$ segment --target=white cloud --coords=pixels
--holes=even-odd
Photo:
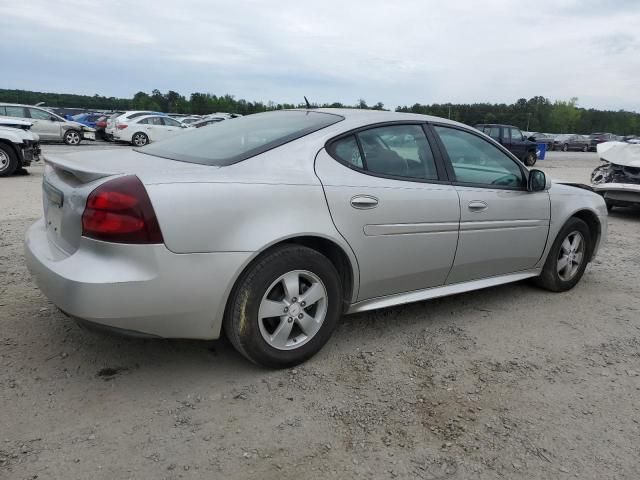
[[[577,96],[585,107],[640,109],[640,100],[636,94],[640,85],[639,33],[640,1],[621,2],[614,10],[601,0],[540,0],[533,5],[525,0],[464,0],[445,2],[438,0],[375,0],[310,2],[287,0],[253,1],[155,0],[95,2],[34,0],[0,4],[0,29],[4,34],[0,51],[21,74],[8,77],[6,87],[20,88],[19,78],[30,88],[51,91],[50,85],[65,85],[64,90],[127,96],[143,88],[175,89],[186,95],[193,91],[234,94],[248,99],[298,102],[304,93],[317,101],[341,101],[353,104],[360,97],[390,105],[454,101],[467,102],[514,102],[517,98],[541,95],[557,100]],[[49,78],[37,68],[45,55],[48,64],[59,65],[64,77]],[[78,67],[85,73],[81,82],[76,76]],[[34,61],[24,62],[24,50]],[[11,53],[23,51],[21,61]],[[83,58],[74,67],[73,58]]]

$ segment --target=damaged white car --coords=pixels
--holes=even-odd
[[[599,157],[604,163],[596,168],[591,175],[591,180],[594,191],[603,196],[609,211],[614,207],[620,207],[640,205],[640,145],[620,142],[607,142],[598,145],[597,150]]]

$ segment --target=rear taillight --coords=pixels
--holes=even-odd
[[[110,242],[134,244],[152,244],[163,243],[163,237],[153,208],[145,188],[139,179],[135,176],[124,176],[106,182],[92,191],[87,200],[85,209],[82,218],[83,236],[99,240]]]
[[[105,121],[98,121],[100,122],[96,122],[96,126],[100,128],[105,128],[106,126],[107,125]]]
[[[116,128],[120,130],[125,129],[128,127],[128,124],[117,123]]]

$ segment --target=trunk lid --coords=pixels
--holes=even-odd
[[[45,158],[45,169],[43,179],[43,210],[49,240],[61,250],[70,255],[77,250],[82,234],[82,217],[88,196],[96,187],[112,178],[122,175],[135,175],[145,184],[162,183],[199,182],[219,168],[174,161],[144,154],[123,148],[122,150],[113,149],[102,151],[71,154],[63,157],[49,156]]]

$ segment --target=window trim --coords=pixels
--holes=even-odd
[[[479,131],[470,129],[455,125],[439,122],[429,122],[429,128],[432,130],[441,155],[444,160],[448,176],[451,180],[451,185],[494,190],[527,191],[527,187],[529,175],[529,171],[520,160],[502,145]],[[462,182],[457,181],[452,162],[444,145],[434,127],[444,127],[462,131],[475,136],[500,150],[518,166],[523,176],[523,185],[518,187],[514,187],[499,185],[488,185],[480,183]]]
[[[427,127],[427,122],[419,120],[397,120],[370,124],[353,129],[336,136],[326,141],[324,147],[329,156],[341,164],[354,171],[367,175],[380,178],[417,183],[438,184],[450,184],[449,178],[444,161],[441,157],[440,152],[434,141]],[[366,160],[360,140],[357,134],[361,132],[377,128],[392,126],[402,126],[405,125],[417,125],[421,127],[432,152],[438,178],[436,179],[423,179],[412,177],[406,177],[379,173],[370,171],[366,169]],[[363,165],[363,169],[339,158],[335,153],[334,145],[339,141],[352,135],[357,143]]]

